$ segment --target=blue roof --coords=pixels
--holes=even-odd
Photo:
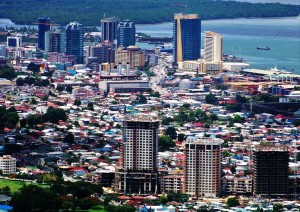
[[[8,210],[6,211],[11,210],[13,209],[13,207],[6,205],[4,205],[0,204],[0,210]]]

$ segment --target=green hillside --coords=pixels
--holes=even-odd
[[[300,5],[283,5],[274,3],[270,4],[256,4],[240,2],[215,0],[216,1],[208,0],[143,0],[0,0],[0,18],[9,18],[13,21],[20,24],[30,24],[36,21],[38,17],[47,16],[58,23],[63,24],[76,20],[86,25],[99,25],[99,20],[105,15],[106,17],[115,16],[121,19],[130,19],[138,23],[158,23],[172,20],[173,14],[180,11],[179,4],[185,4],[189,6],[183,11],[186,13],[198,13],[203,20],[208,19],[234,18],[243,17],[273,17],[296,16],[300,13]]]

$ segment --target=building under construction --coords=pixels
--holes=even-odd
[[[149,115],[148,116],[142,115],[127,116],[124,121],[123,126],[123,137],[122,160],[121,168],[120,166],[116,171],[115,186],[115,190],[120,193],[152,194],[158,192],[158,160],[157,162],[158,154],[158,133],[159,121],[157,117]]]
[[[253,152],[254,170],[253,184],[254,188],[253,194],[259,197],[266,197],[270,198],[279,197],[286,197],[289,192],[288,168],[289,160],[289,154],[288,147],[280,145],[281,146],[267,145],[259,145],[255,147]]]

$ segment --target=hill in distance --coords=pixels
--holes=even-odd
[[[8,18],[19,24],[31,24],[37,21],[37,17],[50,17],[55,23],[66,24],[72,21],[77,21],[85,25],[95,26],[100,24],[100,18],[115,16],[121,19],[129,19],[138,23],[156,23],[172,21],[174,13],[180,12],[179,4],[185,4],[188,6],[184,9],[184,13],[197,13],[204,20],[210,19],[262,17],[277,17],[296,16],[300,14],[300,5],[286,5],[275,3],[266,3],[268,4],[215,0],[127,0],[12,0],[0,0],[0,18]]]

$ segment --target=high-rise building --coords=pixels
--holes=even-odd
[[[123,139],[122,162],[122,168],[119,168],[116,173],[115,190],[121,193],[133,193],[146,194],[155,193],[158,188],[158,137],[159,119],[155,116],[150,115],[144,116],[142,113],[141,115],[127,116],[123,123]]]
[[[289,152],[288,147],[284,146],[258,145],[260,146],[256,146],[253,152],[254,172],[253,181],[254,195],[261,197],[282,197],[287,196],[288,192],[288,186],[289,182],[288,180],[289,158]]]
[[[106,41],[107,40],[111,42],[116,42],[117,36],[117,28],[119,21],[117,18],[113,17],[109,18],[107,18],[101,19],[101,25],[102,41]]]
[[[221,170],[221,145],[223,141],[220,139],[205,138],[205,139],[188,138],[184,145],[185,164],[184,173],[184,183],[183,188],[184,192],[193,196],[200,197],[216,197],[220,194],[221,184],[220,186]]]
[[[66,26],[66,55],[75,55],[76,57],[76,62],[77,64],[81,64],[83,63],[83,59],[84,49],[83,51],[84,37],[83,26],[77,22],[72,22]]]
[[[135,25],[132,21],[128,20],[124,20],[126,21],[122,21],[118,24],[117,31],[117,42],[118,46],[122,46],[122,47],[126,48],[129,46],[134,46],[135,44],[135,32],[136,30]]]
[[[173,33],[173,44],[174,52],[173,50],[174,58],[174,62],[182,62],[186,60],[196,60],[200,58],[201,46],[201,21],[197,14],[187,14],[185,15],[181,13],[179,14],[175,14],[174,18]]]
[[[97,58],[99,62],[97,63],[114,63],[115,61],[115,49],[114,51],[115,46],[110,42],[104,42],[96,46],[91,46],[89,50],[91,52],[89,53],[90,57],[95,57]]]
[[[16,47],[18,48],[22,46],[22,37],[18,36],[14,37],[7,37],[7,47]]]
[[[143,67],[145,64],[145,52],[141,50],[142,49],[136,46],[130,46],[126,49],[118,48],[115,52],[115,64],[121,64],[125,66],[126,64],[130,64],[131,67]]]
[[[222,39],[222,34],[220,34],[213,32],[207,31],[206,33],[205,31],[204,46],[204,58],[206,62],[218,62],[222,61],[222,54],[223,50]]]
[[[62,32],[56,31],[51,31],[53,32],[47,31],[45,34],[45,51],[48,52],[54,52],[65,53],[66,51],[66,34]]]
[[[0,170],[2,170],[3,174],[12,174],[16,173],[16,158],[14,158],[9,155],[5,155],[2,157],[0,157]]]
[[[39,27],[38,25],[38,48],[42,50],[45,50],[45,35],[46,31],[49,31],[50,29],[50,18],[44,17],[40,18],[38,20]]]
[[[2,57],[6,58],[6,46],[1,44],[0,45],[0,57]]]

